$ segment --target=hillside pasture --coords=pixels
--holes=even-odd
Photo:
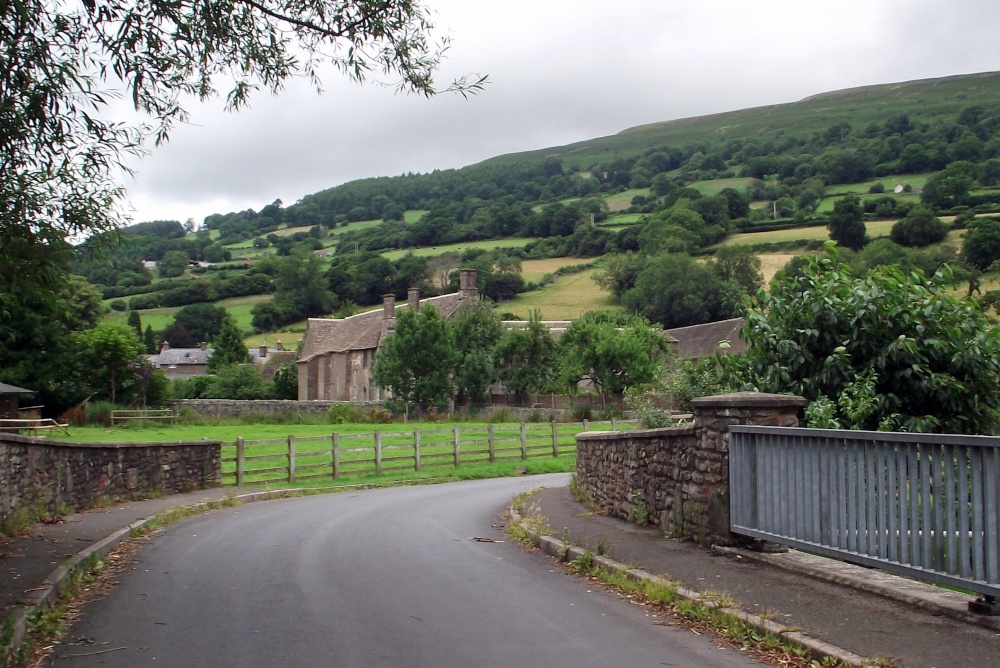
[[[611,195],[605,196],[604,199],[608,206],[610,212],[617,212],[626,210],[631,207],[631,202],[634,197],[639,196],[648,197],[650,193],[649,188],[643,188],[639,189],[632,189]]]
[[[254,295],[227,299],[215,303],[215,305],[223,307],[236,319],[237,323],[242,331],[250,331],[252,327],[252,317],[251,310],[255,304],[271,299],[270,295]],[[168,308],[145,309],[138,311],[143,329],[150,325],[154,331],[161,331],[172,323],[176,314],[182,307],[170,307]],[[111,311],[105,315],[105,321],[127,323],[128,312]]]
[[[754,179],[747,177],[735,177],[737,178],[719,179],[695,182],[686,186],[698,191],[704,196],[713,196],[727,188],[733,188],[743,193],[746,188]]]
[[[542,279],[545,275],[554,273],[562,267],[566,267],[589,263],[593,261],[593,258],[583,258],[562,257],[558,258],[552,258],[528,260],[522,261],[522,275],[526,282],[536,282]]]
[[[829,229],[825,226],[812,226],[751,233],[742,233],[730,236],[721,245],[753,245],[765,243],[781,243],[801,240],[805,241],[829,239]],[[889,235],[892,227],[897,219],[866,221],[867,234],[872,239]]]
[[[450,252],[459,253],[471,249],[493,250],[507,248],[521,248],[539,239],[532,237],[530,238],[512,238],[459,243],[455,244],[388,251],[381,254],[388,259],[394,261],[403,257],[412,252],[417,257],[435,257]]]
[[[617,308],[611,295],[602,291],[591,278],[600,270],[596,268],[590,270],[557,278],[554,282],[539,290],[523,293],[514,299],[499,305],[501,311],[512,313],[525,321],[533,310],[538,310],[543,320],[567,320],[577,318],[589,311]]]

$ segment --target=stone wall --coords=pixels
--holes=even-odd
[[[323,400],[237,400],[215,399],[189,399],[172,402],[175,409],[188,408],[203,418],[214,419],[233,419],[248,415],[265,417],[285,415],[308,414],[325,415],[334,403],[345,403]]]
[[[62,505],[77,509],[94,505],[99,500],[140,498],[152,493],[171,494],[221,485],[221,443],[217,441],[154,443],[71,443],[0,433],[0,523],[8,521],[18,509],[30,507],[54,512]]]
[[[702,544],[733,544],[746,540],[729,532],[729,425],[750,424],[774,426],[797,426],[799,410],[807,403],[802,397],[756,393],[737,393],[696,399],[692,402],[695,422],[691,427],[644,430],[625,432],[591,432],[577,435],[577,482],[603,512],[634,521],[645,519],[673,534],[692,538]]]

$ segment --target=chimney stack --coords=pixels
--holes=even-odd
[[[463,300],[475,301],[478,297],[477,278],[477,273],[475,269],[460,269],[459,292],[460,295]]]
[[[164,340],[161,345],[160,353],[161,351],[161,353],[169,349],[170,348],[168,340]]]
[[[417,288],[409,288],[407,297],[409,306],[414,313],[418,313],[420,305],[420,290]]]
[[[202,351],[206,351],[208,346],[207,342],[203,341],[201,342],[200,343],[200,348]]]
[[[268,350],[268,346],[265,344],[261,344],[259,347],[259,359],[263,359],[267,357]]]
[[[385,294],[383,297],[383,320],[395,319],[395,298],[393,294]]]
[[[276,350],[278,351],[282,351],[284,350],[283,345],[281,341],[277,341],[276,346]]]

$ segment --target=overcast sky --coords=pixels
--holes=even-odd
[[[222,112],[222,100],[190,105],[191,123],[173,130],[170,141],[136,164],[136,177],[126,183],[135,220],[187,219],[263,206],[279,198],[288,206],[305,195],[355,179],[462,167],[501,154],[545,148],[610,134],[641,124],[798,100],[814,94],[858,86],[1000,70],[995,30],[1000,23],[1000,3],[995,0],[757,0],[644,0],[509,0],[487,3],[474,0],[425,0],[440,31],[452,35],[453,45],[439,77],[443,85],[462,73],[485,72],[491,81],[483,92],[466,100],[456,94],[427,98],[401,95],[377,86],[350,84],[331,73],[323,76],[324,95],[318,95],[305,81],[292,81],[277,98],[260,92],[248,108],[236,114]]]

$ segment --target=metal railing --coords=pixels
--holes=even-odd
[[[731,426],[730,437],[731,528],[733,532],[994,597],[1000,596],[1000,438],[993,437],[869,432],[745,426]]]

